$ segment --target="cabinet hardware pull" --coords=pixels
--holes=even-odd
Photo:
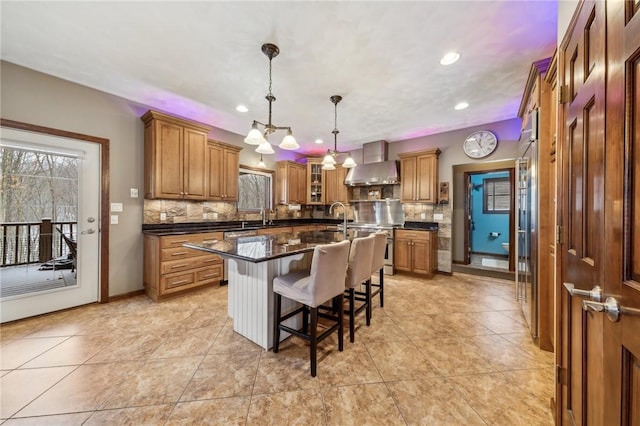
[[[179,264],[181,265],[177,265],[171,266],[171,269],[180,268],[187,266],[189,265],[187,264]]]
[[[180,244],[188,242],[188,240],[175,240],[177,241],[173,241],[172,244]]]
[[[190,281],[188,280],[180,280],[182,281],[177,281],[170,283],[173,285],[175,285],[187,283]]]
[[[209,274],[202,277],[205,278],[216,277],[220,275],[217,273],[212,273],[214,274]]]
[[[172,256],[178,256],[186,254],[188,254],[188,252],[175,252],[177,253],[173,253]]]

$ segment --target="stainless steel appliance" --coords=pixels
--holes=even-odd
[[[383,270],[385,275],[393,275],[394,271],[394,228],[401,227],[404,225],[404,213],[402,205],[398,199],[387,199],[383,200],[352,200],[354,221],[347,224],[347,229],[355,237],[366,236],[374,232],[384,232],[387,236],[387,246],[385,256],[385,261]]]
[[[516,261],[516,298],[520,302],[522,311],[530,329],[531,334],[534,338],[538,338],[538,279],[537,275],[538,195],[537,179],[538,171],[538,134],[537,130],[538,116],[538,110],[534,109],[528,118],[527,128],[523,132],[521,138],[521,155],[516,161],[516,171],[517,181],[515,230],[517,235],[515,251]]]

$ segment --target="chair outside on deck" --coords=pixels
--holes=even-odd
[[[349,314],[349,322],[350,342],[353,343],[355,339],[355,316],[365,310],[366,325],[369,326],[371,318],[371,288],[370,284],[372,259],[374,251],[375,236],[372,234],[367,237],[353,239],[349,256],[349,261],[345,283],[345,286],[348,297],[348,308],[345,312]],[[360,288],[364,283],[365,291],[356,291],[356,288]],[[357,308],[355,305],[355,301],[362,302]]]
[[[317,364],[317,344],[337,330],[339,351],[343,351],[343,315],[342,311],[347,265],[349,254],[350,242],[345,240],[339,243],[319,245],[314,248],[313,256],[310,271],[296,271],[283,275],[275,277],[273,281],[274,301],[274,318],[273,353],[279,352],[280,334],[280,329],[310,342],[310,369],[312,378],[316,376]],[[281,311],[281,300],[282,296],[302,304],[302,306],[282,316]],[[303,316],[303,324],[302,329],[296,330],[281,323],[301,312]],[[318,334],[318,317],[330,320],[334,323],[322,333]],[[331,300],[331,306],[319,306]]]
[[[371,298],[377,295],[380,295],[379,299],[380,307],[384,307],[384,267],[385,253],[387,249],[387,235],[381,231],[374,234],[375,238],[374,250],[372,260],[371,275],[378,274],[379,278],[378,284],[371,282],[371,286],[377,288],[376,290],[372,290]]]
[[[64,234],[60,228],[56,228],[56,229],[61,235],[61,236],[65,242],[70,252],[72,260],[72,267],[71,272],[75,272],[77,267],[77,242],[72,240]]]

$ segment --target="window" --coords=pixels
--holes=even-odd
[[[482,180],[484,184],[483,205],[483,213],[488,214],[502,214],[509,213],[511,201],[510,190],[510,180],[508,176],[503,178],[490,178]]]
[[[241,166],[239,170],[238,191],[238,210],[251,211],[251,210],[258,211],[267,208],[272,209],[272,173],[255,170],[249,167]]]

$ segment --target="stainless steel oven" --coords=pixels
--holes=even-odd
[[[376,232],[384,232],[387,236],[387,245],[385,253],[384,272],[385,275],[394,275],[394,227],[389,225],[381,225],[351,222],[347,224],[347,229],[351,236],[356,237],[365,237]],[[343,225],[338,225],[338,229],[342,230]]]

